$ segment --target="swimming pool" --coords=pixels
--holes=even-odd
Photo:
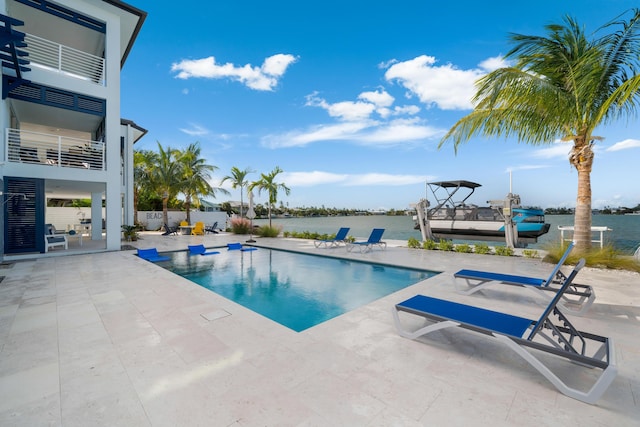
[[[295,331],[299,332],[378,299],[396,291],[438,274],[432,271],[402,268],[264,248],[249,252],[231,251],[221,247],[220,254],[205,256],[191,256],[186,252],[176,252],[171,254],[172,261],[159,264],[173,272],[283,325]]]

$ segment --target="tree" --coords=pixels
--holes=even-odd
[[[272,214],[271,216],[272,207],[277,201],[278,190],[283,190],[287,196],[290,194],[290,189],[283,183],[274,182],[277,175],[283,172],[280,167],[276,166],[273,171],[268,174],[262,173],[260,180],[254,182],[249,185],[248,190],[251,191],[257,188],[259,195],[263,190],[268,193],[269,197],[268,209],[269,227],[272,228]]]
[[[181,172],[181,181],[179,185],[180,191],[185,197],[186,221],[191,223],[190,216],[191,205],[194,203],[199,204],[199,196],[211,196],[215,197],[216,192],[219,191],[228,194],[226,190],[212,186],[209,182],[211,179],[211,173],[218,169],[216,166],[207,164],[205,159],[200,157],[201,150],[199,142],[191,143],[184,151],[179,153],[178,160],[180,164]]]
[[[151,189],[150,186],[152,170],[156,162],[157,157],[157,153],[147,150],[134,150],[133,175],[134,175],[133,194],[133,204],[135,211],[135,221],[138,222],[137,216],[139,200],[141,193],[149,193]]]
[[[254,172],[254,171],[248,168],[241,170],[235,166],[231,168],[231,175],[222,178],[221,183],[222,184],[226,181],[230,181],[233,189],[240,188],[240,217],[243,218],[243,188],[248,185],[248,182],[245,180],[247,175]]]
[[[640,76],[638,72],[640,65],[640,9],[632,9],[629,21],[622,20],[622,15],[600,28],[595,34],[606,32],[590,41],[574,19],[566,17],[563,25],[553,24],[546,26],[547,37],[511,34],[511,42],[516,45],[504,56],[508,60],[515,59],[514,65],[493,71],[476,82],[477,91],[473,99],[475,107],[471,113],[458,121],[441,140],[439,147],[451,140],[455,149],[475,135],[506,137],[514,136],[523,142],[535,145],[550,144],[556,139],[573,142],[569,157],[570,164],[577,170],[578,180],[574,238],[577,249],[584,250],[591,248],[591,200],[592,196],[590,178],[594,157],[593,144],[602,137],[592,135],[597,126],[610,123],[624,116],[629,118],[635,115],[639,101]]]
[[[181,154],[179,150],[173,149],[169,147],[165,150],[159,142],[157,142],[158,147],[157,162],[151,173],[151,182],[156,191],[162,197],[163,222],[168,225],[168,201],[176,196],[181,189],[180,186],[183,179],[183,172],[181,163],[178,160]]]

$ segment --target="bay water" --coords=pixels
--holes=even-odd
[[[366,240],[373,228],[385,228],[383,239],[394,240],[407,240],[411,237],[421,240],[420,230],[414,230],[414,222],[411,216],[367,215],[369,216],[306,217],[272,218],[273,225],[281,227],[282,231],[297,232],[316,232],[322,234],[335,234],[340,227],[350,227],[349,235],[355,237],[359,240]],[[640,244],[640,215],[592,215],[592,226],[606,226],[613,230],[604,233],[605,244],[612,244],[617,250],[631,254]],[[561,235],[558,226],[572,226],[574,222],[574,215],[545,215],[545,221],[551,225],[548,233],[540,237],[537,243],[528,245],[529,248],[542,249],[551,244],[556,244],[560,242]],[[261,225],[268,224],[268,219],[257,219],[253,221],[254,225]],[[599,239],[599,233],[593,233],[593,239]],[[490,245],[501,244],[498,242],[486,242]],[[564,238],[570,238],[572,234],[568,233]],[[459,243],[463,241],[453,241]]]

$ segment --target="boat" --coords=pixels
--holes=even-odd
[[[544,210],[532,208],[524,208],[520,206],[520,197],[510,192],[505,199],[488,201],[489,206],[480,207],[466,202],[481,184],[464,180],[455,181],[443,181],[426,183],[436,202],[432,207],[427,199],[423,199],[416,207],[418,215],[413,217],[416,221],[414,229],[421,229],[424,239],[495,240],[493,241],[506,240],[509,246],[519,246],[524,243],[535,243],[539,237],[547,233],[551,224],[545,223]]]

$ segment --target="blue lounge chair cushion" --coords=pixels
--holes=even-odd
[[[439,317],[443,319],[457,321],[487,329],[516,337],[521,338],[530,326],[536,321],[504,313],[498,312],[445,300],[438,299],[422,295],[417,295],[398,304],[397,307],[416,314],[420,314],[429,313],[430,315]]]
[[[221,252],[215,251],[207,251],[203,244],[199,244],[201,245],[188,245],[189,255],[211,255],[218,254]]]
[[[244,246],[240,243],[228,243],[227,246],[228,250],[232,250],[249,251],[253,251],[258,249],[254,247],[242,247]]]
[[[151,248],[149,249],[139,249],[138,248],[137,253],[139,257],[148,261],[152,262],[167,261],[171,259],[169,257],[161,256],[158,253],[156,248]]]
[[[481,271],[464,269],[455,273],[455,278],[466,278],[491,281],[497,281],[509,284],[536,286],[540,286],[545,285],[546,281],[543,279],[530,277],[505,274]]]

